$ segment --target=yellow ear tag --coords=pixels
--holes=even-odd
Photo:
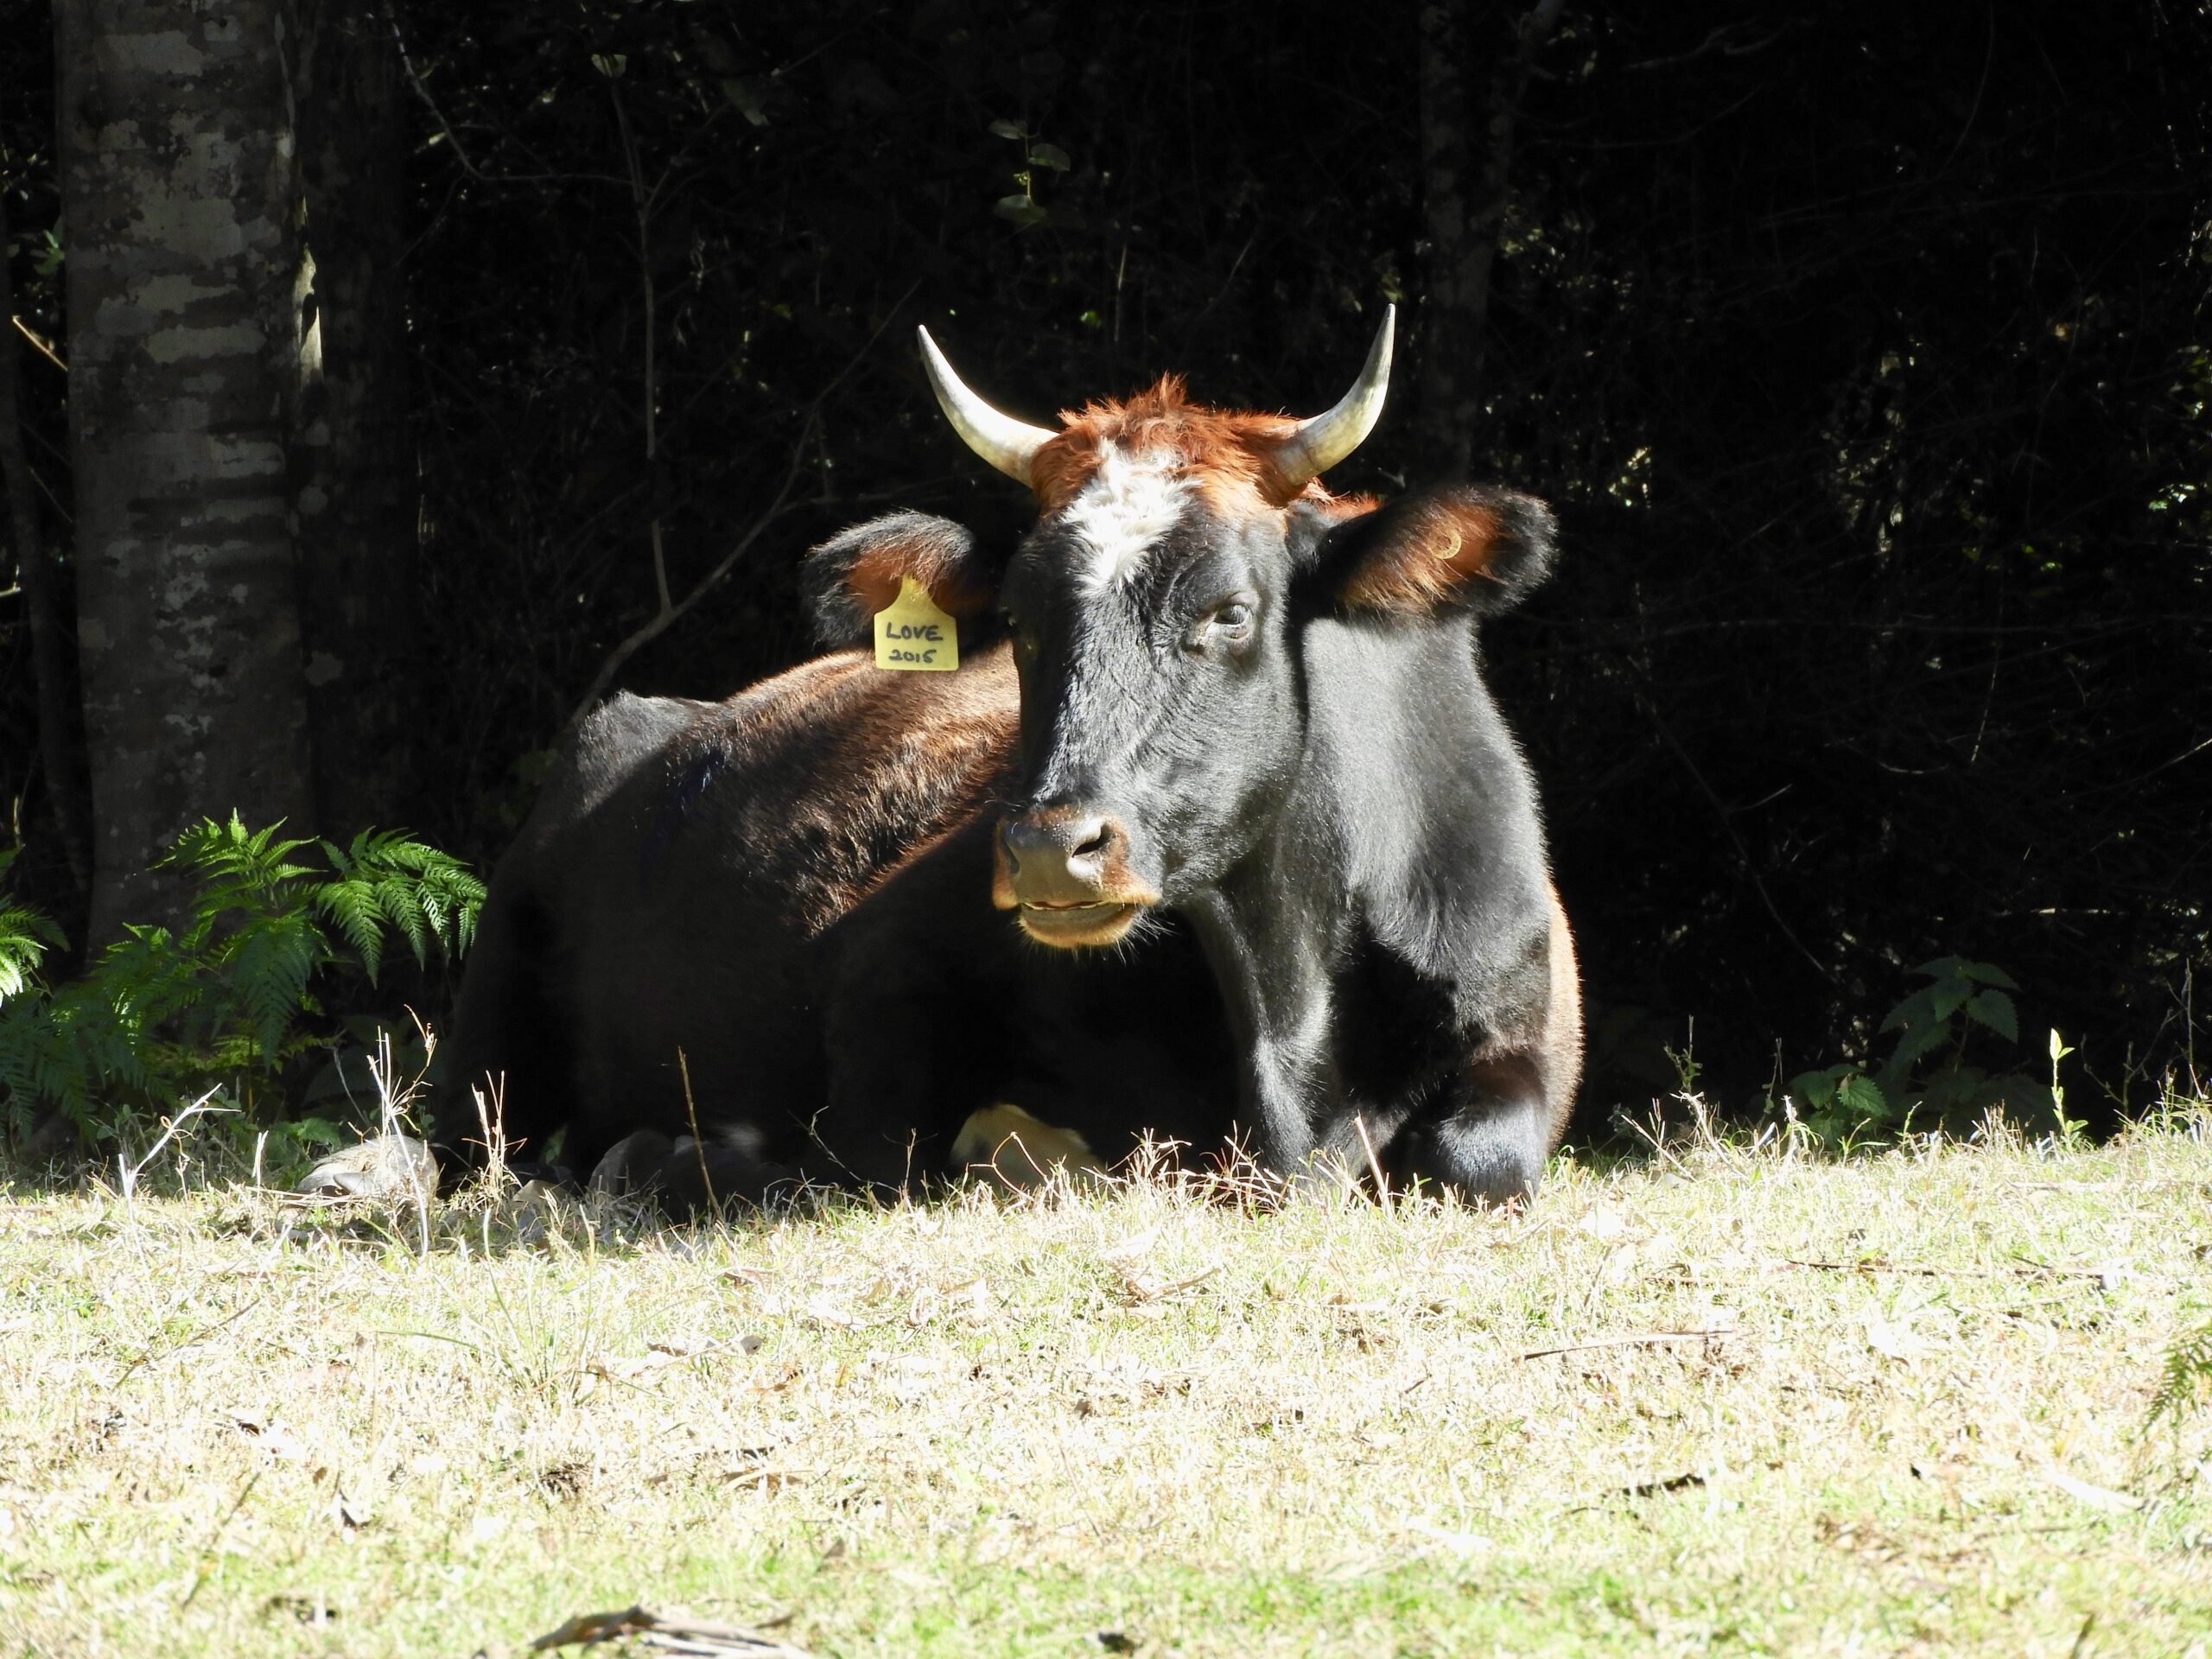
[[[905,576],[899,596],[875,617],[875,664],[881,669],[908,671],[951,671],[958,667],[957,629],[953,619],[933,603],[927,591],[910,576]]]

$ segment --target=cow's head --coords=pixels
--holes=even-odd
[[[930,586],[969,607],[990,584],[1014,640],[1021,686],[1023,787],[996,835],[994,899],[1039,941],[1074,947],[1113,944],[1154,906],[1183,903],[1247,857],[1273,818],[1296,772],[1306,721],[1294,632],[1319,614],[1364,617],[1375,629],[1424,628],[1506,606],[1542,578],[1551,550],[1551,517],[1540,502],[1508,492],[1465,486],[1424,493],[1388,505],[1329,494],[1318,479],[1365,438],[1382,409],[1394,325],[1387,315],[1357,385],[1332,410],[1309,420],[1194,406],[1173,378],[1135,397],[1065,414],[1059,431],[1029,426],[998,412],[963,385],[925,331],[921,348],[940,404],[971,448],[1037,493],[1041,518],[1002,564],[966,543],[911,530],[870,543],[894,550],[837,563],[873,579],[843,585],[855,618],[878,590],[886,602],[901,575],[928,568]]]

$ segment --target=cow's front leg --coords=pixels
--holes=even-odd
[[[1334,998],[1319,952],[1280,947],[1271,955],[1243,930],[1201,928],[1199,931],[1212,963],[1239,1058],[1238,1130],[1255,1161],[1268,1172],[1287,1178],[1302,1189],[1318,1189],[1329,1185],[1314,1166],[1315,1154],[1325,1149],[1321,1130],[1335,1118],[1344,1093],[1334,1046]]]
[[[1325,1185],[1313,1161],[1325,1147],[1317,1126],[1328,1118],[1328,1103],[1338,1094],[1332,1062],[1325,1046],[1312,1043],[1295,1029],[1287,1033],[1262,1033],[1246,1045],[1241,1077],[1239,1119],[1254,1160],[1268,1172],[1287,1177],[1300,1189],[1318,1189]]]
[[[1534,1059],[1516,1055],[1468,1064],[1433,1108],[1407,1124],[1393,1143],[1386,1167],[1394,1183],[1409,1185],[1415,1179],[1444,1186],[1470,1202],[1499,1205],[1533,1199],[1540,1184],[1551,1139],[1551,1113]]]
[[[1344,1090],[1337,1052],[1337,991],[1332,966],[1345,920],[1333,899],[1314,890],[1285,892],[1260,869],[1237,872],[1185,910],[1211,968],[1239,1058],[1238,1132],[1262,1167],[1311,1192],[1333,1190],[1336,1183],[1315,1166],[1316,1154],[1342,1151],[1329,1133],[1342,1120]]]

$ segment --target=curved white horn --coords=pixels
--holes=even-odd
[[[1387,394],[1393,355],[1395,304],[1389,305],[1357,381],[1338,403],[1325,413],[1301,422],[1294,434],[1283,442],[1278,463],[1287,482],[1297,488],[1344,459],[1369,435],[1380,416]]]
[[[1051,430],[1023,423],[997,410],[963,385],[925,327],[917,327],[921,353],[933,391],[950,423],[969,446],[995,468],[1026,485],[1031,482],[1031,463],[1039,448],[1058,435]]]

